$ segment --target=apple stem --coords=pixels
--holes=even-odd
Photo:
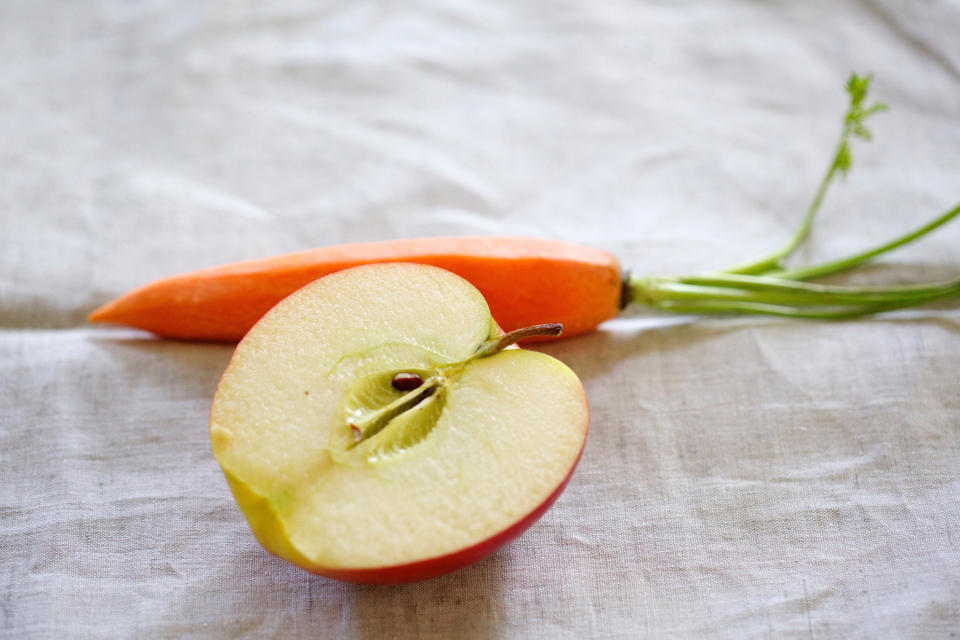
[[[560,323],[548,323],[535,325],[514,330],[491,339],[482,344],[477,350],[476,357],[484,357],[492,355],[517,342],[523,339],[536,336],[558,336],[561,334],[563,325]]]

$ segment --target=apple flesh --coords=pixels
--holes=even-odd
[[[479,291],[451,272],[421,264],[377,264],[340,271],[307,285],[278,304],[242,339],[218,386],[210,416],[211,445],[230,487],[256,538],[272,553],[311,572],[338,579],[372,583],[398,583],[437,576],[475,562],[516,537],[540,517],[563,490],[579,458],[587,435],[588,411],[582,384],[564,364],[542,353],[504,347],[514,336],[503,337]]]

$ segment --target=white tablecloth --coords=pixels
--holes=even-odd
[[[739,319],[677,319],[636,312],[586,336],[542,348],[568,363],[584,380],[591,406],[591,434],[581,463],[562,499],[525,536],[479,564],[433,581],[396,587],[354,586],[311,576],[265,553],[250,535],[209,450],[206,412],[230,346],[168,342],[131,330],[84,326],[90,308],[150,279],[215,264],[341,242],[452,234],[538,235],[587,243],[612,251],[635,273],[678,273],[728,266],[778,246],[797,222],[829,158],[845,104],[842,85],[850,70],[875,72],[874,95],[893,107],[872,121],[877,141],[856,145],[852,176],[832,192],[800,263],[860,249],[917,225],[960,200],[960,7],[956,2],[496,3],[289,2],[5,2],[0,5],[0,624],[4,637],[411,637],[622,638],[651,637],[948,637],[960,628],[960,312],[949,305],[842,323]],[[960,273],[960,228],[947,228],[852,278],[855,283],[945,279]]]

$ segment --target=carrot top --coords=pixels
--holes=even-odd
[[[852,74],[846,85],[849,101],[832,159],[798,228],[784,246],[761,258],[723,270],[682,277],[653,277],[622,274],[617,259],[605,251],[566,242],[532,238],[488,237],[428,238],[333,246],[281,256],[219,266],[156,281],[104,305],[90,314],[90,322],[121,322],[173,338],[235,341],[240,339],[255,322],[282,298],[317,278],[348,267],[379,262],[414,262],[448,269],[471,281],[484,295],[498,324],[506,331],[546,323],[563,323],[565,336],[578,335],[615,316],[627,304],[642,305],[663,311],[690,314],[760,314],[798,318],[840,319],[892,310],[960,295],[960,280],[891,287],[857,287],[817,284],[811,280],[850,269],[923,236],[960,215],[959,204],[924,225],[876,247],[818,265],[789,269],[782,262],[805,241],[830,186],[852,168],[852,140],[872,138],[865,120],[886,108],[883,104],[866,104],[871,77]]]

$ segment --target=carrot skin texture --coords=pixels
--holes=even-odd
[[[294,291],[320,277],[356,265],[386,262],[408,262],[432,265],[452,271],[475,285],[486,298],[493,316],[504,331],[547,322],[562,322],[564,338],[590,331],[600,323],[619,314],[621,298],[621,270],[615,257],[605,251],[572,243],[534,238],[472,236],[466,237],[430,238],[339,245],[257,260],[233,263],[174,276],[152,282],[108,303],[89,314],[89,321],[124,324],[176,339],[237,342],[272,306]]]

